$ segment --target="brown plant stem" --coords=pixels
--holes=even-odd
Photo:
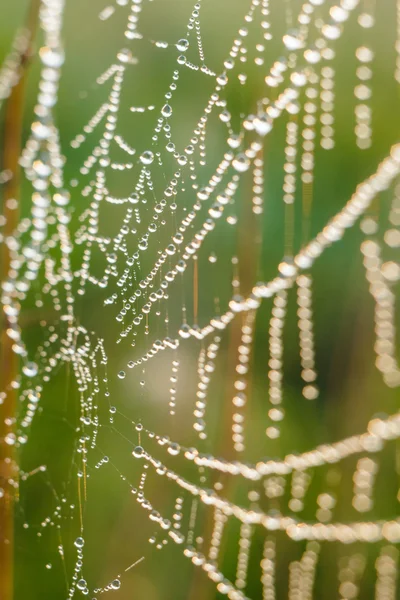
[[[8,319],[5,313],[1,317],[0,377],[0,389],[8,392],[0,407],[0,487],[3,491],[0,500],[0,600],[12,600],[14,583],[14,505],[16,501],[18,486],[18,467],[16,463],[14,444],[6,442],[11,440],[10,434],[13,434],[17,399],[17,392],[10,385],[18,376],[18,359],[12,348],[12,340],[7,336]],[[21,152],[25,89],[27,66],[32,53],[32,45],[35,35],[38,19],[40,0],[32,0],[25,31],[26,41],[25,51],[21,53],[18,67],[19,71],[19,82],[14,86],[6,103],[2,155],[3,168],[12,175],[4,185],[2,197],[3,201],[2,214],[5,219],[4,234],[5,240],[13,235],[19,220],[20,186],[20,174],[19,159]],[[11,256],[7,244],[3,242],[1,251],[0,280],[1,284],[7,279],[11,264]]]

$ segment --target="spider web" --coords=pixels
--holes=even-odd
[[[9,430],[2,443],[18,451],[19,477],[5,482],[1,501],[18,489],[17,520],[24,535],[49,539],[47,570],[57,572],[58,594],[69,598],[130,590],[129,578],[152,562],[151,574],[171,563],[164,548],[174,546],[210,579],[216,590],[232,599],[330,597],[326,585],[342,598],[375,597],[384,600],[396,597],[399,540],[397,443],[400,433],[398,406],[399,367],[396,352],[396,286],[399,280],[400,148],[395,144],[398,122],[392,113],[394,138],[379,136],[379,103],[374,131],[372,109],[381,82],[395,99],[399,77],[396,52],[387,68],[387,48],[379,39],[379,15],[374,4],[355,0],[295,2],[256,0],[236,5],[230,19],[238,25],[223,55],[225,34],[217,28],[218,48],[207,47],[206,25],[227,16],[229,5],[203,1],[179,9],[168,39],[162,11],[173,21],[173,2],[118,1],[100,10],[101,28],[123,23],[113,58],[82,101],[78,121],[89,97],[100,95],[99,106],[67,146],[55,119],[59,78],[70,47],[62,45],[63,1],[47,0],[41,4],[41,72],[31,132],[20,158],[32,199],[29,216],[22,218],[15,235],[2,237],[12,264],[1,292],[8,334],[22,363],[21,376],[2,392],[3,405],[18,390],[17,422],[5,414]],[[371,300],[360,309],[371,352],[355,343],[345,359],[363,364],[350,404],[358,414],[334,397],[343,390],[329,379],[332,357],[325,344],[336,336],[352,340],[339,330],[341,295],[346,284],[348,294],[358,286]],[[103,551],[90,541],[107,517],[98,507],[102,487],[111,487],[108,497],[114,510],[141,514],[135,540],[117,554],[118,566],[106,580],[93,563]],[[57,315],[40,321],[43,342],[34,350],[25,334],[21,306]],[[15,74],[21,45],[18,38],[0,73],[0,98],[6,98],[18,79]],[[343,272],[357,259],[349,280],[332,272],[332,286],[326,285],[339,247],[344,247]],[[146,97],[144,82],[160,73],[163,97]],[[44,431],[66,431],[62,450],[54,438],[32,453]],[[335,182],[361,159],[353,190]],[[355,76],[351,83],[341,73],[341,59],[352,54]],[[340,159],[349,141],[334,133],[350,130],[355,152]],[[390,45],[399,51],[399,37],[394,25]],[[39,492],[43,498],[36,512],[31,501]],[[351,369],[335,357],[343,376]],[[79,171],[68,169],[79,154]],[[340,415],[329,414],[328,398]],[[391,499],[381,503],[379,488]],[[48,450],[58,452],[53,466]],[[366,374],[366,361],[377,369]],[[360,283],[361,263],[367,283]]]

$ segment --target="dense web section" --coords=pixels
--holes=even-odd
[[[19,471],[1,476],[0,503],[17,494],[17,527],[40,538],[48,536],[56,550],[46,569],[60,568],[59,596],[68,598],[117,592],[145,562],[154,559],[153,574],[172,544],[232,600],[249,598],[305,600],[321,596],[321,572],[333,563],[335,598],[358,598],[370,578],[377,600],[397,598],[400,531],[398,465],[400,367],[396,339],[396,294],[400,278],[400,145],[393,145],[376,165],[371,160],[375,134],[373,130],[374,62],[386,46],[377,42],[378,8],[372,0],[237,1],[238,27],[219,65],[208,46],[202,15],[217,10],[218,0],[183,3],[187,21],[177,39],[160,40],[151,30],[152,14],[169,0],[119,0],[97,11],[101,27],[112,27],[113,19],[126,19],[117,50],[89,93],[100,97],[98,108],[77,133],[61,141],[56,115],[60,76],[70,48],[62,42],[64,0],[40,1],[40,77],[31,128],[20,159],[31,200],[15,231],[0,236],[9,260],[8,277],[2,284],[2,303],[13,352],[20,357],[21,372],[0,394],[6,433],[1,442],[5,464],[18,456]],[[374,334],[376,401],[357,431],[319,439],[312,429],[326,389],[326,375],[319,370],[318,329],[328,317],[314,318],[313,297],[321,270],[317,266],[351,236],[367,282],[362,292],[371,296],[366,319]],[[151,532],[142,543],[132,540],[119,572],[106,581],[86,575],[90,536],[86,523],[100,488],[90,488],[98,477],[131,501],[128,513],[140,512]],[[348,129],[357,159],[365,162],[365,179],[334,208],[325,205],[321,228],[314,213],[325,201],[318,168],[328,169],[336,148],[335,127]],[[37,418],[43,419],[48,412],[65,421],[71,435],[68,456],[55,475],[47,468],[45,456],[28,456]],[[0,103],[19,81],[19,63],[27,42],[22,31],[0,69]],[[400,78],[400,7],[393,0],[390,42],[395,49],[388,62],[387,93],[396,95]],[[50,494],[48,514],[29,516],[29,486],[36,477]],[[336,56],[350,26],[353,80],[341,82]],[[139,82],[152,71],[164,70],[165,96],[145,99]],[[28,310],[41,311],[41,345],[34,349],[23,329]],[[235,572],[223,561],[228,547],[237,556]],[[280,225],[267,235],[263,224],[272,216]],[[390,407],[380,405],[381,390],[389,387]],[[381,511],[378,489],[391,498]],[[65,398],[51,386],[62,378]],[[348,107],[345,117],[336,110],[337,99]],[[279,175],[269,186],[269,162]],[[6,199],[7,212],[16,210],[16,199]],[[79,173],[67,171],[79,154]],[[1,185],[13,177],[6,169],[0,173]],[[92,320],[84,303],[98,305]],[[1,217],[1,233],[7,229],[7,218]],[[300,438],[284,432],[301,430]]]

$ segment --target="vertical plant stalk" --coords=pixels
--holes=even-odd
[[[18,467],[16,461],[14,444],[9,442],[13,439],[8,437],[14,430],[17,396],[17,391],[9,386],[18,376],[18,359],[12,349],[12,340],[7,336],[8,318],[4,312],[1,317],[0,376],[0,391],[7,390],[7,394],[0,406],[0,487],[2,491],[0,499],[0,600],[13,600],[14,568],[14,508],[18,487]],[[5,109],[4,135],[2,145],[2,167],[10,173],[10,178],[4,185],[2,197],[2,214],[5,218],[4,235],[5,240],[13,235],[19,221],[20,189],[20,171],[19,160],[21,153],[25,89],[27,69],[32,53],[32,46],[37,27],[40,4],[40,0],[32,0],[25,31],[26,41],[25,50],[20,54],[18,83],[14,86],[7,101]],[[0,259],[0,280],[1,284],[7,279],[11,264],[11,258],[7,243],[2,243]]]

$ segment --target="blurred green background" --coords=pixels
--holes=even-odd
[[[172,353],[162,352],[146,366],[144,389],[139,384],[143,373],[129,370],[125,380],[119,381],[116,373],[145,352],[148,342],[142,331],[133,350],[128,343],[114,344],[120,326],[114,319],[116,309],[102,304],[113,291],[90,287],[78,303],[78,321],[107,341],[111,402],[118,410],[113,423],[127,441],[106,425],[99,431],[99,450],[89,457],[88,500],[84,509],[84,575],[91,589],[104,586],[142,555],[146,560],[123,576],[120,590],[111,592],[121,600],[205,600],[219,597],[214,585],[182,555],[182,547],[170,543],[160,551],[146,541],[156,530],[112,465],[93,469],[104,453],[133,486],[138,486],[142,466],[130,456],[138,436],[131,422],[140,420],[151,430],[189,446],[199,445],[192,428],[196,386],[196,361],[202,342],[188,340],[179,353],[180,362],[176,418],[168,416],[168,403]],[[320,395],[317,401],[307,403],[301,394],[295,291],[289,292],[289,305],[284,337],[284,404],[286,415],[279,441],[266,439],[267,410],[268,335],[271,301],[264,302],[258,314],[253,357],[251,407],[247,416],[245,461],[255,462],[262,457],[281,457],[290,452],[299,452],[363,431],[373,415],[393,414],[399,406],[399,392],[385,387],[374,365],[374,307],[365,278],[359,246],[362,238],[357,226],[340,243],[327,250],[313,268],[315,338]],[[64,35],[66,56],[56,114],[66,160],[65,180],[79,179],[79,186],[72,188],[73,228],[89,201],[79,193],[85,183],[78,170],[99,136],[95,132],[78,151],[68,145],[107,97],[108,84],[99,88],[94,81],[113,61],[120,47],[130,47],[140,63],[126,76],[117,130],[139,153],[151,147],[151,131],[177,59],[173,43],[183,36],[192,5],[185,0],[156,0],[144,3],[140,28],[145,40],[129,42],[123,35],[127,11],[123,6],[105,23],[97,18],[105,3],[96,0],[66,0]],[[336,47],[335,149],[328,152],[317,148],[311,232],[314,236],[350,197],[357,184],[372,173],[399,137],[400,124],[398,87],[394,79],[396,6],[394,0],[382,0],[376,12],[376,27],[362,31],[353,15]],[[48,473],[30,478],[22,486],[17,515],[15,600],[66,598],[64,571],[56,548],[59,543],[54,527],[40,525],[54,508],[54,490],[74,506],[61,524],[68,577],[73,563],[73,540],[79,535],[76,476],[68,476],[77,469],[76,433],[79,397],[71,373],[64,368],[45,387],[41,407],[20,462],[25,472],[45,463]],[[240,219],[237,228],[221,221],[207,240],[199,256],[199,325],[205,324],[213,316],[215,295],[223,308],[231,296],[232,258],[238,251],[238,238],[248,254],[242,256],[242,271],[260,245],[256,281],[273,278],[284,253],[284,215],[282,197],[285,127],[284,117],[265,140],[265,213],[257,221],[260,244],[242,224],[243,209],[249,201],[250,177],[238,188],[234,210]],[[373,509],[361,518],[351,504],[355,458],[314,475],[301,519],[315,521],[316,496],[329,488],[338,498],[333,520],[343,521],[389,519],[399,515],[397,495],[400,477],[396,468],[397,442],[392,442],[380,454]],[[237,132],[241,115],[256,111],[256,102],[267,92],[263,77],[282,52],[282,36],[286,28],[284,2],[271,1],[272,41],[265,42],[264,65],[256,68],[252,58],[253,46],[260,41],[260,30],[252,23],[248,37],[249,57],[242,70],[248,74],[247,85],[241,86],[233,75],[226,91],[227,106]],[[207,66],[218,73],[250,3],[246,0],[202,0],[201,30]],[[229,335],[224,335],[217,367],[210,386],[207,414],[209,437],[201,450],[230,458],[230,412],[225,408],[233,393],[233,375]],[[185,143],[213,89],[213,78],[184,68],[174,97],[171,124],[174,140]],[[362,44],[369,44],[375,52],[372,83],[373,147],[366,151],[357,150],[354,134],[355,49]],[[358,597],[374,598],[374,562],[381,547],[322,543],[315,598],[338,598],[337,559],[360,551],[368,561]],[[0,57],[6,56],[16,30],[24,21],[29,2],[2,0],[0,7]],[[287,597],[289,563],[300,558],[306,544],[289,542],[283,534],[277,534],[277,598]],[[214,114],[207,128],[207,165],[199,171],[199,185],[204,185],[221,159],[227,132]],[[178,491],[175,485],[149,471],[144,493],[162,514],[171,515]],[[235,579],[239,525],[231,519],[223,541],[221,569],[228,578]],[[53,314],[34,308],[33,297],[25,308],[29,317],[25,334],[32,354],[45,334],[39,320],[54,321]],[[264,533],[260,531],[254,537],[246,596],[261,598],[260,563]],[[181,457],[166,459],[164,451],[146,440],[146,449],[186,478],[196,481],[196,471]],[[173,218],[167,214],[168,223],[140,264],[145,275],[173,232]],[[111,175],[108,184],[113,196],[129,194],[140,168]],[[25,137],[29,132],[39,72],[38,60],[30,68],[25,117]],[[238,504],[248,505],[249,483],[233,478],[225,483],[224,494]],[[118,206],[108,206],[101,214],[101,231],[115,236],[124,213]],[[170,330],[175,333],[181,323],[182,290],[177,284],[170,292]],[[260,506],[267,511],[277,509],[288,515],[289,484],[282,499],[267,502],[260,483]],[[191,264],[183,283],[190,324],[193,311]],[[378,210],[383,232],[392,192],[381,193]],[[164,335],[160,320],[153,314],[149,321],[151,341]],[[197,536],[209,527],[210,508],[200,511]],[[301,229],[301,196],[296,201],[296,244],[299,248]],[[180,210],[193,204],[193,191],[179,193]],[[162,169],[152,169],[156,193],[164,184]],[[29,212],[30,190],[28,182],[23,190],[22,213]],[[156,111],[135,115],[128,107],[153,105]],[[168,50],[159,50],[146,39],[170,41]],[[102,274],[104,258],[96,255],[92,271]],[[99,407],[103,424],[108,425],[108,404]],[[187,56],[198,64],[194,41]],[[191,504],[185,499],[184,532]],[[207,260],[212,251],[219,257],[215,266]],[[215,484],[215,474],[208,475],[207,488]],[[294,14],[301,4],[292,2]],[[76,268],[81,258],[76,250]]]

